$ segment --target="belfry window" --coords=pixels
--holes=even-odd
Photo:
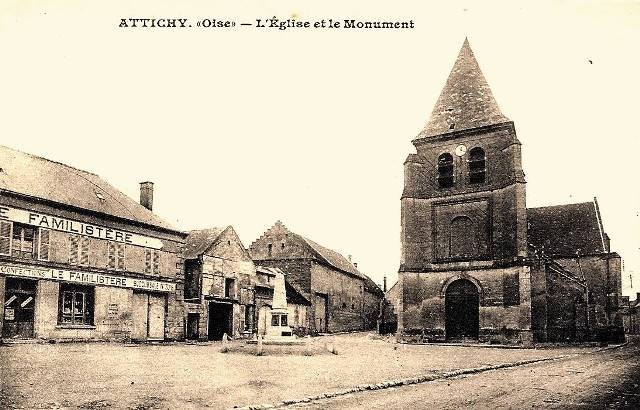
[[[485,153],[483,149],[478,147],[476,147],[470,150],[468,162],[469,172],[469,182],[473,184],[476,183],[484,183],[486,180],[486,168]]]
[[[448,153],[444,153],[439,156],[438,161],[437,170],[438,168],[438,183],[441,188],[448,188],[453,186],[454,182],[454,174],[453,159],[452,155]]]

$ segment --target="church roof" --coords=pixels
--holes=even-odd
[[[527,209],[528,229],[527,234],[529,243],[538,248],[543,248],[544,252],[551,256],[575,256],[578,251],[582,255],[595,254],[609,251],[605,248],[604,239],[605,235],[601,228],[600,216],[595,202],[580,203]]]
[[[0,145],[0,192],[4,191],[23,195],[100,213],[173,231],[178,231],[152,212],[103,180],[98,175],[63,164]]]
[[[442,134],[481,127],[511,121],[503,115],[480,68],[466,37],[464,42],[444,87],[436,103],[428,121],[418,138],[437,136]]]

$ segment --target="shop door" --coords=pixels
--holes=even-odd
[[[164,340],[165,316],[165,295],[159,295],[149,294],[149,315],[148,324],[149,328],[148,333],[148,339],[157,340]]]
[[[148,294],[135,292],[133,294],[133,327],[131,337],[132,339],[141,341],[146,340],[147,336],[148,322]]]
[[[164,340],[165,312],[166,296],[140,292],[133,292],[133,327],[131,337],[134,340]]]
[[[4,325],[2,331],[2,337],[9,338],[34,338],[34,312],[36,292],[36,281],[23,279],[7,278],[5,288],[4,311]]]
[[[315,294],[315,326],[316,332],[321,333],[327,332],[327,320],[326,322],[327,314],[327,296],[322,294]]]

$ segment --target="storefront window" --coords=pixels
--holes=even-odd
[[[90,287],[65,284],[60,285],[59,308],[59,323],[63,324],[78,325],[93,325],[94,294],[94,288]]]
[[[13,227],[12,248],[12,256],[14,257],[26,259],[34,259],[36,254],[35,251],[35,228],[14,223]]]

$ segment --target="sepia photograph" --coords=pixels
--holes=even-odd
[[[3,0],[0,4],[0,403],[1,409],[636,409],[640,408],[640,218],[638,100],[640,93],[640,2],[632,0],[454,1],[311,0],[65,1]]]

